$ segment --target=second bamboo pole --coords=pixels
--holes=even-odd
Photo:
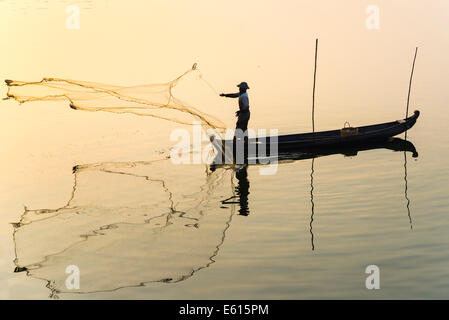
[[[315,57],[314,74],[313,87],[312,106],[312,127],[314,133],[315,131],[314,115],[315,103],[315,94],[316,78],[317,60],[318,41],[318,39],[316,39],[315,53]]]

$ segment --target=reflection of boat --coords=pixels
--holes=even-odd
[[[298,150],[293,150],[290,152],[283,152],[278,154],[279,161],[286,160],[301,160],[337,154],[341,154],[345,156],[356,156],[358,152],[376,149],[386,149],[394,151],[402,151],[411,152],[414,157],[418,157],[418,153],[412,142],[398,138],[391,138],[385,141],[366,143],[362,145],[343,145],[331,147],[325,147],[305,148]]]
[[[291,149],[287,151],[278,152],[277,157],[278,161],[300,160],[311,159],[318,157],[338,154],[342,154],[346,156],[354,156],[358,154],[358,152],[376,149],[388,149],[394,151],[398,151],[411,152],[413,157],[417,157],[418,153],[412,142],[398,138],[391,138],[384,141],[380,141],[361,144],[344,145],[340,145],[329,147],[315,147]],[[223,162],[222,159],[222,155],[219,151],[211,166],[212,171],[216,167],[220,166]]]
[[[26,208],[19,222],[14,225],[15,256],[16,272],[26,271],[29,276],[45,280],[53,295],[60,293],[85,293],[111,291],[125,287],[140,286],[150,282],[174,283],[188,279],[200,270],[208,267],[214,263],[234,213],[234,206],[226,207],[220,206],[220,200],[229,194],[229,185],[223,182],[232,174],[232,170],[219,170],[200,179],[191,179],[204,173],[204,166],[174,166],[169,160],[120,163],[104,163],[74,167],[74,185],[69,201],[61,208],[33,210]],[[78,266],[81,275],[79,289],[68,289],[64,283],[67,278],[66,269],[69,265]]]
[[[402,133],[412,128],[420,114],[420,111],[415,111],[413,115],[405,119],[381,124],[350,128],[344,128],[340,130],[335,130],[301,134],[297,134],[281,135],[277,137],[277,149],[279,153],[306,148],[335,147],[354,145],[360,146],[368,143],[385,141],[387,139]],[[254,156],[262,153],[258,150],[264,150],[262,154],[270,155],[270,137],[264,138],[249,138],[245,144],[245,158]],[[238,143],[233,144],[231,140],[221,140],[213,138],[212,142],[215,148],[220,154],[224,150],[225,155],[231,150],[227,150],[232,146],[232,151],[235,155],[236,146]]]

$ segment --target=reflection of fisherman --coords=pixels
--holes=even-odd
[[[247,129],[248,123],[250,117],[249,104],[249,100],[247,92],[249,88],[248,84],[246,82],[242,82],[236,87],[239,87],[239,93],[235,93],[227,94],[222,93],[219,95],[223,97],[234,98],[239,98],[239,111],[236,112],[236,115],[238,118],[236,125],[236,130],[241,129],[245,133]]]
[[[236,188],[237,195],[239,196],[239,201],[240,205],[239,214],[245,216],[249,215],[248,201],[249,189],[249,181],[247,177],[247,166],[243,166],[245,167],[240,169],[241,170],[236,171],[236,176],[238,180],[238,185]]]
[[[233,196],[222,201],[221,200],[222,204],[240,204],[239,215],[248,216],[249,214],[248,200],[249,190],[249,181],[247,177],[248,176],[247,171],[247,165],[241,168],[236,170],[236,177],[238,180],[238,186],[235,187],[236,195]],[[238,201],[235,201],[236,198],[238,198]]]

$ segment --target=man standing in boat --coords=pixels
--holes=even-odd
[[[236,125],[236,130],[241,129],[243,134],[247,131],[248,123],[250,117],[249,102],[249,98],[247,92],[249,88],[248,84],[246,82],[242,82],[236,86],[239,87],[239,93],[235,93],[227,94],[222,93],[219,95],[223,97],[234,98],[239,98],[239,110],[235,113],[238,118]]]

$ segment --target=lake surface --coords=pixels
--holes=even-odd
[[[415,46],[419,47],[415,68],[409,114],[420,109],[421,116],[406,137],[419,154],[381,148],[300,160],[280,161],[275,175],[260,175],[260,164],[243,168],[221,167],[213,171],[205,164],[177,165],[167,158],[174,143],[169,136],[176,129],[193,127],[148,117],[71,110],[67,101],[19,103],[13,100],[0,101],[0,140],[2,145],[0,195],[0,298],[13,299],[323,299],[438,299],[449,298],[449,188],[447,112],[449,73],[449,4],[443,0],[378,2],[379,29],[366,28],[367,8],[373,1],[346,1],[344,6],[333,1],[238,2],[197,1],[193,4],[179,1],[79,1],[80,29],[66,28],[68,1],[4,1],[0,1],[0,34],[4,44],[1,53],[0,79],[38,81],[45,77],[58,77],[126,86],[172,81],[196,62],[208,84],[196,78],[176,86],[176,96],[234,128],[236,101],[219,97],[217,92],[235,92],[237,82],[247,81],[250,87],[251,129],[277,129],[280,134],[310,132],[315,38],[319,38],[315,123],[316,131],[341,128],[347,120],[353,126],[386,122],[404,118],[409,79]],[[367,290],[365,268],[375,264],[380,270],[380,290]],[[70,289],[65,285],[69,265],[80,269],[80,289]]]

